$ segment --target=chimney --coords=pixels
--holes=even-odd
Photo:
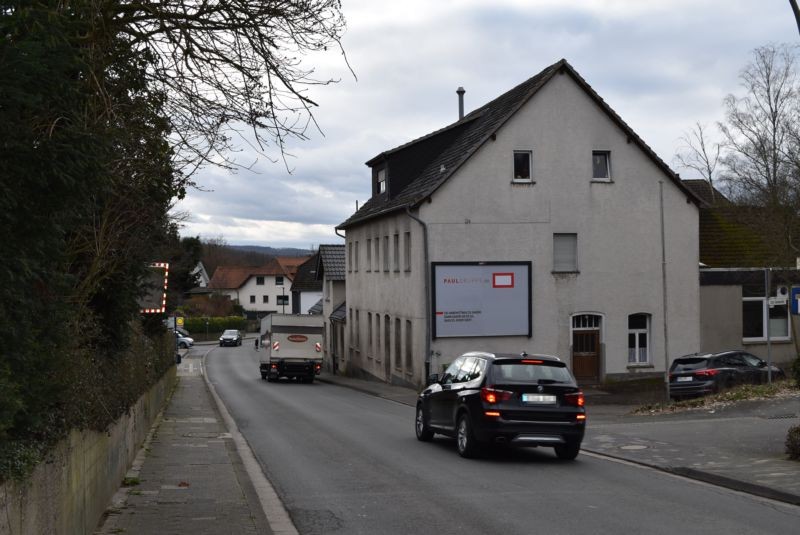
[[[458,107],[459,105],[459,120],[464,118],[464,95],[465,91],[463,87],[459,87],[457,90],[458,98],[459,102]]]

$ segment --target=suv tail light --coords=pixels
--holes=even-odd
[[[566,405],[578,407],[584,407],[585,403],[584,395],[582,391],[570,393],[564,395],[564,401]]]
[[[481,399],[485,402],[489,404],[495,404],[504,401],[509,400],[514,392],[503,390],[498,390],[491,387],[485,387],[481,389]]]
[[[693,373],[697,376],[709,377],[717,375],[720,371],[717,369],[708,369],[704,370],[701,370]]]

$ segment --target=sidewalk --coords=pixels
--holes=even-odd
[[[627,461],[724,487],[800,506],[800,462],[788,460],[783,448],[789,427],[800,425],[800,396],[788,399],[746,402],[713,411],[704,410],[660,415],[631,416],[630,412],[638,405],[609,402],[601,392],[592,392],[587,398],[588,422],[586,436],[582,445],[583,451]],[[413,390],[383,383],[332,375],[324,372],[318,377],[321,381],[346,387],[415,407],[417,393]]]
[[[108,516],[96,533],[103,534],[190,534],[194,535],[228,533],[255,534],[272,533],[254,488],[244,469],[236,449],[201,375],[201,357],[185,355],[178,369],[178,385],[150,441],[140,453],[126,479],[130,486],[119,490]]]

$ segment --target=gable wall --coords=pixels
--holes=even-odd
[[[570,356],[570,314],[581,312],[603,313],[607,374],[627,373],[627,315],[635,313],[651,313],[651,371],[664,369],[659,181],[663,181],[668,271],[670,358],[695,351],[699,348],[698,210],[661,170],[614,124],[568,75],[557,75],[499,131],[496,141],[489,141],[433,195],[433,202],[422,206],[421,218],[430,224],[431,261],[533,260],[533,338],[513,337],[480,340],[481,349],[553,353],[565,358]],[[578,233],[578,275],[552,275],[553,233]],[[511,184],[514,149],[533,150],[533,185]],[[612,183],[592,183],[591,150],[611,150]],[[448,339],[435,342],[445,361],[466,350],[476,349],[476,339]]]

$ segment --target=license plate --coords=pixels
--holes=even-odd
[[[679,382],[689,382],[693,380],[692,376],[679,376],[681,377],[677,377],[676,381]]]
[[[522,402],[529,404],[556,404],[556,395],[532,394],[522,394]]]

